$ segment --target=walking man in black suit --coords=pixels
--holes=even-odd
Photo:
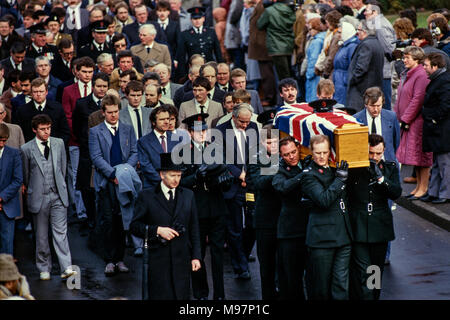
[[[161,180],[155,190],[145,189],[140,193],[136,202],[133,220],[130,225],[130,230],[135,236],[144,238],[148,227],[148,236],[150,249],[149,256],[149,282],[148,287],[150,300],[188,300],[190,296],[190,271],[198,271],[201,267],[200,261],[201,257],[199,229],[194,193],[190,190],[179,186],[182,173],[182,165],[176,165],[172,162],[171,153],[161,153],[160,158],[161,165],[158,169]]]

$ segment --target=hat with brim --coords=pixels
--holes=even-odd
[[[160,156],[160,169],[159,167],[158,171],[182,171],[184,170],[184,166],[181,164],[174,164],[172,160],[171,153],[161,153]]]
[[[45,28],[43,23],[41,22],[31,26],[29,29],[30,33],[33,34],[46,34],[47,32],[47,30]]]
[[[275,109],[271,109],[271,110],[264,111],[264,112],[258,115],[257,120],[260,123],[264,126],[264,125],[273,124],[273,121],[276,114],[276,110]]]
[[[193,130],[207,130],[208,126],[205,119],[210,115],[206,113],[198,113],[200,114],[195,114],[189,117],[186,118],[181,122],[187,125],[188,129]]]
[[[109,23],[107,21],[103,20],[98,20],[100,21],[96,21],[92,23],[91,22],[90,28],[91,26],[91,31],[99,33],[106,33],[108,30]]]
[[[191,19],[197,19],[202,17],[205,16],[205,9],[202,7],[193,7],[189,9],[188,10],[191,16]]]
[[[45,21],[44,23],[47,27],[50,22],[57,22],[59,25],[60,23],[58,16],[54,14],[51,14]]]
[[[13,255],[7,254],[0,254],[0,282],[4,282],[18,280],[21,276],[16,265],[12,256]]]
[[[309,106],[313,107],[315,112],[327,112],[332,111],[334,105],[337,104],[337,101],[333,99],[318,99],[320,100],[316,100],[309,103]]]

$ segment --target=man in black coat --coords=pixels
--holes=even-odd
[[[112,47],[107,43],[106,39],[109,23],[105,20],[100,20],[90,24],[91,31],[93,40],[88,43],[80,48],[78,52],[78,57],[88,56],[92,58],[95,63],[99,55],[103,53],[108,53],[112,54],[114,51]]]
[[[243,210],[246,200],[246,194],[248,191],[246,179],[250,157],[250,146],[257,145],[259,140],[257,124],[250,121],[253,109],[250,104],[243,103],[234,107],[231,119],[216,127],[222,134],[222,144],[218,146],[224,151],[224,157],[227,161],[227,167],[235,178],[233,183],[228,191],[224,192],[228,210],[227,223],[227,242],[229,246],[233,269],[237,279],[250,279],[248,263],[243,243]]]
[[[167,38],[168,45],[170,52],[170,56],[173,57],[172,61],[176,57],[177,47],[178,42],[180,33],[180,26],[178,21],[174,21],[170,15],[171,13],[170,3],[167,1],[159,1],[156,5],[156,9],[152,13],[156,11],[156,16],[153,20],[151,16],[149,19],[158,23],[165,34]]]
[[[58,46],[58,53],[52,62],[51,74],[55,77],[59,79],[64,82],[71,80],[73,80],[73,76],[71,68],[74,55],[74,45],[72,40],[66,39],[62,39]],[[62,95],[61,91],[61,99],[56,101],[61,101]]]
[[[161,181],[154,190],[146,189],[140,192],[135,204],[135,212],[130,227],[132,234],[138,237],[144,238],[148,226],[149,252],[149,280],[148,287],[150,300],[188,300],[190,296],[190,283],[191,271],[198,271],[201,266],[200,262],[201,256],[200,240],[197,210],[194,194],[191,190],[179,186],[182,172],[182,165],[175,165],[172,161],[170,153],[162,153],[160,157],[161,167],[159,171]]]
[[[382,275],[388,242],[395,239],[393,220],[389,199],[394,200],[400,197],[402,190],[399,178],[399,171],[395,161],[382,161],[385,146],[383,137],[372,133],[369,137],[369,156],[371,163],[370,167],[356,168],[351,170],[348,182],[348,198],[349,214],[352,225],[354,240],[352,247],[352,255],[350,267],[350,298],[361,300],[378,300],[380,296],[380,289],[368,289],[367,280],[370,275],[367,271],[368,266],[375,265],[379,267]]]
[[[14,42],[20,41],[24,42],[24,39],[19,35],[17,33],[14,29],[10,19],[6,17],[2,16],[0,19],[0,35],[2,39],[0,47],[0,60],[4,59],[8,57],[9,57],[10,48]]]
[[[223,276],[223,250],[225,239],[227,210],[221,187],[227,183],[226,177],[232,178],[224,165],[210,164],[209,166],[205,161],[208,153],[203,151],[210,145],[205,140],[208,126],[204,120],[209,114],[195,114],[182,121],[188,126],[188,131],[191,137],[191,141],[187,148],[182,149],[187,152],[190,156],[183,159],[185,166],[185,170],[182,175],[181,186],[191,189],[194,193],[197,206],[200,232],[200,239],[202,258],[201,262],[202,268],[197,272],[192,272],[192,284],[194,297],[199,300],[207,300],[209,292],[208,288],[207,275],[204,260],[206,251],[207,241],[210,247],[211,259],[211,264],[214,292],[213,296],[214,300],[222,300],[225,298]],[[200,158],[201,162],[193,161]]]
[[[127,36],[131,46],[135,45],[140,44],[139,31],[139,27],[144,24],[153,24],[157,30],[157,34],[155,38],[155,41],[162,44],[167,44],[168,43],[166,35],[161,28],[159,24],[153,21],[148,21],[148,12],[146,7],[143,3],[135,7],[135,11],[136,21],[123,27],[122,32]]]
[[[279,145],[281,159],[279,169],[272,182],[273,187],[280,195],[282,204],[277,226],[278,260],[278,269],[280,296],[281,300],[305,300],[303,282],[303,277],[306,265],[306,248],[305,241],[308,218],[307,206],[305,201],[301,202],[302,196],[301,174],[304,169],[300,161],[300,153],[298,143],[291,137],[287,137],[280,140]]]
[[[45,28],[43,23],[38,23],[29,28],[31,35],[31,43],[28,48],[25,56],[34,60],[37,56],[46,56],[51,62],[58,54],[56,46],[47,44],[46,32],[48,31]]]
[[[365,20],[362,20],[359,24],[357,30],[357,35],[360,41],[361,41],[353,53],[348,72],[347,95],[346,108],[355,113],[362,110],[364,107],[363,95],[366,90],[371,87],[378,87],[382,88],[383,79],[384,52],[380,43],[375,34],[375,30],[370,30]]]
[[[97,73],[93,78],[93,89],[91,94],[86,97],[77,100],[75,108],[72,114],[72,121],[73,133],[79,146],[80,150],[79,160],[77,172],[76,189],[81,191],[84,204],[86,208],[86,213],[88,217],[88,224],[92,227],[94,226],[95,216],[95,191],[91,186],[92,162],[90,158],[88,142],[88,135],[89,131],[88,122],[89,115],[94,112],[101,109],[101,101],[108,89],[109,77],[103,73]]]
[[[422,200],[440,204],[450,201],[450,146],[448,142],[450,138],[450,73],[445,67],[445,61],[440,53],[431,53],[426,56],[424,63],[424,67],[431,80],[427,87],[422,113],[424,119],[423,130],[423,152],[433,152],[433,163],[428,191],[428,197]]]
[[[256,235],[256,244],[257,254],[260,266],[261,285],[262,297],[263,300],[275,300],[277,296],[275,279],[276,277],[277,243],[277,225],[281,207],[281,201],[278,194],[271,184],[278,169],[278,137],[273,136],[271,129],[274,127],[270,124],[266,124],[266,119],[260,118],[268,113],[273,116],[275,111],[266,111],[257,118],[264,126],[260,136],[261,146],[257,156],[257,161],[248,165],[248,181],[255,193],[256,202],[253,220],[253,224]],[[268,130],[266,135],[263,130]]]
[[[44,79],[40,78],[36,78],[31,83],[31,91],[32,101],[19,107],[15,113],[12,122],[21,126],[26,143],[36,137],[32,130],[31,122],[33,117],[38,114],[44,113],[50,116],[52,120],[52,125],[51,136],[61,138],[67,147],[70,136],[70,131],[65,113],[61,104],[54,101],[50,101],[46,99],[48,93],[47,86]]]
[[[306,235],[306,244],[308,248],[308,260],[306,274],[307,291],[309,300],[348,300],[348,271],[351,253],[352,231],[347,206],[346,182],[348,175],[348,164],[343,160],[336,165],[336,169],[330,167],[328,161],[331,150],[329,139],[326,135],[314,135],[310,140],[313,162],[303,170],[302,179],[302,190],[305,198],[313,201],[310,208]]]
[[[26,58],[26,47],[24,43],[19,41],[12,44],[10,51],[10,57],[4,59],[0,61],[0,62],[4,67],[5,69],[4,74],[6,78],[10,71],[15,69],[23,72],[30,73],[35,73],[35,63],[34,59]]]

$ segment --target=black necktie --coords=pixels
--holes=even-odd
[[[152,48],[148,47],[146,48],[147,50],[148,55],[150,53],[150,49]]]
[[[376,126],[375,122],[375,118],[372,118],[371,133],[373,134],[377,134]]]
[[[101,100],[99,99],[97,103],[98,107],[101,108]]]
[[[39,112],[42,112],[43,108],[42,105],[39,105],[38,108]]]
[[[166,88],[163,87],[162,89],[163,95],[166,95]]]
[[[19,64],[15,64],[15,70],[19,70]]]
[[[205,106],[204,105],[200,105],[201,113],[201,114],[205,113],[204,110]]]
[[[225,86],[221,89],[226,92],[228,91],[228,87],[226,86]]]
[[[165,143],[165,136],[163,135],[160,136],[161,140],[161,146],[163,150],[164,153],[168,152],[167,151]]]
[[[99,51],[102,51],[102,45],[99,45]]]
[[[39,50],[39,54],[42,54],[42,47],[40,47]]]
[[[49,154],[49,152],[48,141],[44,141],[46,142],[42,142],[42,146],[43,144],[45,148],[44,149],[44,155],[46,159],[47,160],[48,160]]]
[[[136,107],[134,110],[136,114],[137,123],[138,131],[138,137],[141,138],[142,136],[142,131],[141,122],[140,118],[139,111]]]
[[[173,191],[171,190],[168,191],[169,197],[169,202],[173,201],[174,200],[173,195]]]
[[[208,93],[207,95],[210,100],[211,98],[211,93]]]
[[[115,137],[116,133],[116,127],[114,126],[110,127],[114,130],[114,134],[113,134]]]

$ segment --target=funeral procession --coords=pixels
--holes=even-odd
[[[0,300],[33,300],[42,307],[50,301],[88,303],[110,300],[131,301],[174,319],[196,319],[235,316],[280,319],[283,312],[298,312],[303,304],[313,311],[336,312],[310,303],[347,300],[356,305],[369,299],[379,304],[389,300],[450,300],[450,2],[435,0],[0,0]],[[0,312],[23,312],[0,301]],[[113,312],[129,312],[139,305],[133,305]],[[72,309],[62,303],[60,316]],[[371,307],[363,312],[378,312]]]

